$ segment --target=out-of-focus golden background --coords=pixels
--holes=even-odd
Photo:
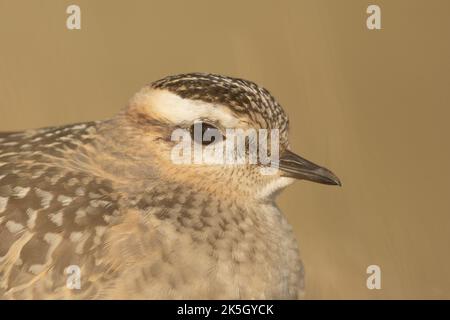
[[[290,116],[292,148],[307,158],[330,168],[344,181],[342,189],[300,181],[287,189],[278,201],[296,231],[306,268],[307,299],[334,298],[450,298],[450,150],[448,143],[450,132],[450,36],[449,1],[402,0],[290,1],[110,1],[0,0],[0,131],[6,131],[107,118],[116,113],[141,86],[167,75],[195,71],[218,73],[250,79],[268,88],[278,99]],[[381,6],[382,30],[368,30],[366,26],[366,9],[371,3]],[[71,3],[81,6],[81,30],[66,30],[66,9]],[[373,264],[381,266],[381,290],[368,290],[366,268]]]

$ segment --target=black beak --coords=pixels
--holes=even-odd
[[[279,163],[279,169],[283,172],[282,176],[295,178],[300,179],[307,180],[323,184],[342,186],[338,177],[329,170],[323,167],[317,165],[303,158],[288,150],[285,150],[281,155]]]

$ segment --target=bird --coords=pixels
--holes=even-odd
[[[195,72],[168,76],[147,85],[134,94],[124,108],[110,119],[14,132],[0,132],[0,299],[302,299],[305,293],[305,274],[297,242],[292,227],[276,204],[276,195],[296,180],[305,180],[331,185],[341,185],[339,178],[329,170],[305,159],[291,151],[288,137],[289,125],[288,116],[269,91],[251,81],[216,74]],[[262,174],[262,163],[227,164],[174,163],[171,154],[176,142],[171,138],[173,131],[179,129],[191,134],[199,126],[202,134],[211,130],[227,139],[226,128],[279,130],[279,160],[274,174]],[[209,146],[219,142],[194,139],[192,145]]]

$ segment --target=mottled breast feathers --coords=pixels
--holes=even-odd
[[[294,235],[290,226],[273,203],[254,199],[224,196],[224,192],[211,192],[163,179],[155,175],[151,166],[144,166],[136,156],[143,147],[131,140],[136,132],[112,122],[105,121],[21,132],[0,134],[0,298],[7,299],[97,299],[101,298],[116,299],[236,299],[299,298],[303,291],[303,269]],[[76,290],[67,286],[69,266],[79,266],[81,277],[81,288]],[[151,158],[143,157],[144,164],[150,162]]]

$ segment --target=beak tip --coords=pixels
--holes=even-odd
[[[331,185],[335,185],[341,187],[342,185],[340,180],[333,172],[326,168],[317,165],[301,157],[294,153],[289,150],[285,150],[280,160],[280,167],[282,171],[284,171],[285,176],[291,177],[302,180],[307,180],[323,184]]]
[[[325,184],[327,184],[336,186],[341,187],[342,187],[342,183],[339,178],[338,178],[335,176],[332,177],[334,178],[329,178],[331,179],[327,181],[329,182]]]
[[[325,168],[320,168],[318,171],[319,174],[317,175],[320,177],[318,182],[321,182],[325,184],[342,187],[342,183],[340,179],[331,171]]]
[[[328,170],[327,169],[328,173],[326,176],[329,180],[330,178],[330,184],[340,187],[342,187],[342,183],[340,179],[332,172]]]

